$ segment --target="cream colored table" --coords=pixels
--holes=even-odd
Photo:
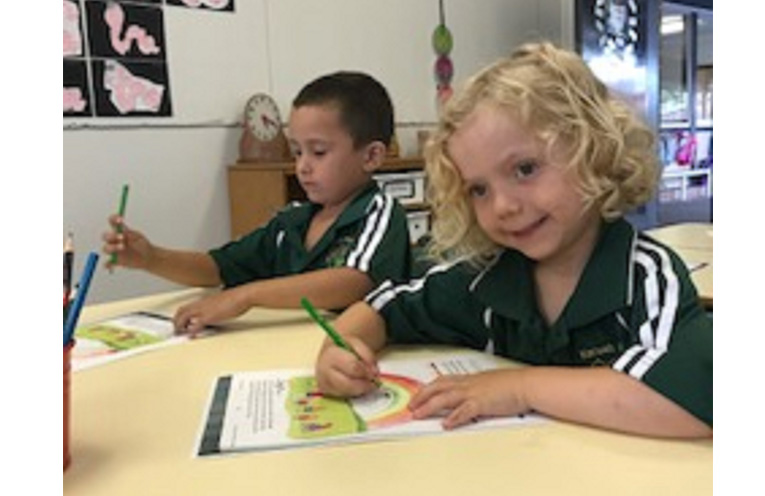
[[[244,316],[233,331],[168,347],[72,374],[72,464],[64,475],[64,494],[81,496],[96,495],[331,495],[497,495],[501,494],[568,495],[700,495],[712,493],[712,442],[652,440],[552,421],[526,427],[368,443],[251,453],[196,459],[193,454],[214,379],[225,372],[250,370],[311,367],[324,333],[292,311],[253,311]],[[191,293],[179,293],[85,308],[83,320],[88,322],[132,310],[168,311],[190,298]],[[395,350],[390,358],[444,352],[440,350]]]
[[[709,223],[680,223],[660,227],[647,231],[651,236],[660,241],[675,248],[686,248],[713,251],[713,224]]]
[[[691,277],[698,291],[701,302],[708,308],[713,308],[713,225],[709,223],[682,223],[662,227],[647,231],[649,235],[671,247],[681,256],[691,270]]]

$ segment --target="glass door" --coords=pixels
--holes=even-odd
[[[712,222],[713,169],[712,148],[713,126],[713,68],[712,45],[713,20],[712,12],[666,2],[662,4],[661,23],[660,70],[660,146],[659,151],[663,168],[658,195],[658,221],[660,225],[681,222]]]

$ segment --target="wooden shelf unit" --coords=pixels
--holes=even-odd
[[[294,161],[261,163],[239,162],[229,166],[227,171],[230,209],[230,225],[232,240],[248,233],[270,220],[275,213],[290,202],[298,200],[304,200],[305,196],[295,175]],[[424,166],[423,159],[418,157],[388,158],[378,173],[396,173],[422,170]],[[406,205],[407,210],[422,210],[428,208],[423,204]]]

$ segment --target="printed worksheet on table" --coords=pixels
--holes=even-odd
[[[465,353],[428,359],[385,361],[379,363],[381,387],[365,396],[348,400],[325,397],[318,391],[315,378],[310,370],[277,370],[234,373],[218,377],[214,383],[195,452],[199,456],[217,455],[242,451],[282,449],[333,443],[361,442],[387,438],[446,433],[439,418],[414,420],[408,407],[411,398],[421,386],[441,375],[454,374],[470,374],[497,368],[498,364],[491,355]],[[481,419],[458,431],[517,426],[540,421],[541,417],[534,415]]]

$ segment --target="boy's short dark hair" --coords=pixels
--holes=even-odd
[[[354,147],[359,147],[379,140],[389,147],[394,130],[394,118],[392,102],[386,89],[379,81],[367,74],[359,72],[341,71],[319,77],[304,86],[293,101],[294,108],[310,105],[334,104],[338,106],[341,121],[353,139]]]

